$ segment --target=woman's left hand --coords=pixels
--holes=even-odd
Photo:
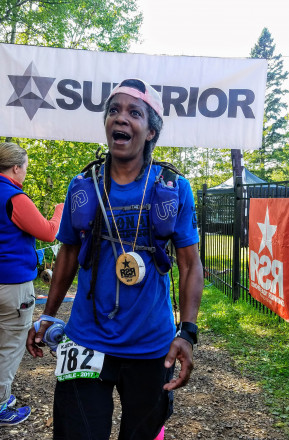
[[[189,342],[184,339],[177,337],[172,342],[168,353],[165,360],[165,367],[170,368],[174,363],[178,359],[181,365],[181,369],[178,377],[173,379],[168,383],[164,385],[163,389],[170,391],[181,387],[187,384],[189,380],[191,372],[194,368],[193,361],[193,351],[192,346]]]

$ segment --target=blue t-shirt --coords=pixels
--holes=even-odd
[[[140,283],[130,286],[119,282],[119,311],[112,320],[107,316],[114,310],[115,304],[117,279],[116,274],[116,263],[111,243],[107,240],[102,240],[95,292],[95,300],[98,322],[97,325],[94,318],[92,300],[86,298],[90,288],[91,269],[80,268],[78,278],[78,287],[70,318],[65,330],[68,337],[80,345],[114,356],[130,358],[149,359],[158,358],[167,354],[171,342],[175,334],[175,328],[170,297],[170,284],[168,275],[160,275],[156,269],[151,254],[147,251],[137,251],[144,261],[146,270],[144,278]],[[112,180],[109,198],[121,239],[130,242],[134,241],[136,233],[139,213],[138,209],[121,209],[125,206],[140,205],[147,175],[148,169],[141,180],[124,185],[120,185]],[[171,238],[176,248],[186,247],[199,242],[196,223],[194,199],[189,183],[186,179],[179,177],[179,207],[174,234]],[[59,231],[57,238],[62,242],[68,244],[80,244],[80,238],[81,232],[73,227],[71,214],[73,209],[71,198],[71,191],[77,175],[70,184],[65,203]],[[144,209],[140,220],[136,245],[150,246],[149,233],[149,217],[148,210]],[[161,168],[154,165],[151,170],[145,195],[144,205],[149,204],[155,180]],[[114,236],[117,237],[109,207],[106,211]],[[118,255],[122,254],[121,244],[115,243]],[[104,221],[102,235],[108,235]],[[125,252],[133,251],[130,246],[124,245]],[[103,188],[103,181],[98,185]]]

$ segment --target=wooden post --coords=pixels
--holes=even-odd
[[[238,149],[232,149],[231,152],[232,163],[233,175],[233,183],[235,188],[237,177],[240,178],[239,183],[242,185],[246,184],[245,177],[245,170],[243,157],[242,150]],[[243,186],[242,191],[243,196],[240,205],[240,214],[241,218],[240,231],[241,243],[243,247],[246,243],[245,220],[244,216],[245,206],[245,199],[244,201],[246,189]]]
[[[236,181],[236,177],[241,177],[242,179],[243,184],[244,182],[244,178],[243,180],[244,172],[244,164],[242,151],[239,149],[232,149],[231,152],[232,165],[233,175],[233,182],[235,186]]]
[[[234,206],[234,220],[233,243],[233,263],[232,286],[232,297],[234,301],[238,300],[240,296],[240,244],[241,228],[242,194],[242,177],[236,177],[236,182],[234,188],[235,199]]]
[[[200,256],[203,267],[204,272],[205,270],[205,250],[206,242],[205,244],[206,230],[206,198],[207,188],[207,184],[203,185],[202,201],[201,220],[201,252]]]

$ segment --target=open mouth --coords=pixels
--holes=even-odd
[[[112,136],[115,141],[122,140],[123,140],[127,141],[131,139],[131,136],[124,132],[120,131],[114,131],[112,135]]]

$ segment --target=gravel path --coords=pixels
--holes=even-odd
[[[227,439],[238,440],[285,440],[289,437],[273,426],[275,422],[264,403],[264,397],[260,388],[255,382],[243,376],[234,368],[233,363],[226,351],[213,347],[216,336],[207,333],[200,336],[200,347],[194,351],[195,369],[187,386],[175,392],[174,414],[166,424],[165,439],[192,440],[198,439],[215,440]],[[47,349],[44,358],[35,360],[26,352],[13,385],[13,392],[17,397],[19,405],[31,405],[33,414],[26,421],[12,428],[8,427],[2,427],[0,436],[1,440],[52,440],[52,405],[55,380],[54,375],[55,360]],[[120,406],[116,395],[116,402],[113,421],[113,429],[110,440],[117,440],[117,432],[120,416]],[[63,303],[57,316],[66,321],[69,315],[72,303]],[[38,319],[43,311],[44,305],[37,305],[34,314],[34,320]]]

